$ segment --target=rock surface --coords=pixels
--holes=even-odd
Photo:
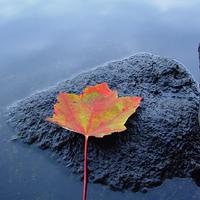
[[[200,42],[199,44],[198,50],[199,58],[199,88],[200,86]],[[199,121],[199,126],[200,124],[200,104],[199,107],[199,113],[198,117]]]
[[[122,133],[114,133],[101,139],[90,137],[88,147],[88,170],[90,182],[104,184],[115,190],[129,189],[135,191],[144,191],[149,187],[160,185],[166,178],[179,177],[193,177],[197,182],[200,178],[200,129],[198,125],[198,112],[200,96],[197,86],[192,77],[181,64],[174,60],[157,56],[150,54],[139,54],[120,60],[107,63],[89,71],[80,74],[70,80],[63,82],[52,88],[33,95],[17,103],[9,108],[9,117],[8,122],[16,128],[22,141],[29,144],[35,143],[42,149],[49,149],[57,155],[57,159],[70,168],[82,178],[83,176],[83,151],[84,137],[78,134],[63,129],[58,126],[43,120],[48,116],[53,115],[53,105],[56,101],[56,96],[60,91],[77,93],[81,93],[84,88],[89,85],[94,85],[106,81],[111,89],[116,89],[120,96],[142,96],[143,100],[135,115],[131,116],[126,123],[127,130]]]

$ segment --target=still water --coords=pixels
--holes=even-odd
[[[82,187],[82,182],[67,169],[57,163],[50,156],[48,151],[41,151],[37,147],[25,145],[18,142],[12,142],[8,140],[15,134],[5,123],[4,113],[7,106],[33,93],[51,86],[80,72],[107,61],[124,57],[140,52],[149,52],[177,59],[187,67],[197,81],[199,80],[197,47],[200,40],[200,0],[194,0],[122,0],[88,0],[84,1],[72,0],[43,1],[39,0],[0,0],[0,115],[0,200],[61,200],[68,199],[76,200],[81,199]],[[151,189],[148,193],[114,192],[101,185],[88,184],[88,200],[122,200],[186,200],[191,199],[200,200],[200,190],[191,179],[176,179],[166,180],[161,186]]]

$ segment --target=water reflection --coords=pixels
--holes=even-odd
[[[139,52],[149,52],[178,59],[181,62],[187,66],[196,79],[198,79],[198,72],[197,45],[199,41],[200,30],[199,21],[199,10],[200,2],[196,0],[188,1],[171,1],[158,0],[150,1],[145,0],[139,1],[134,0],[116,1],[93,1],[89,0],[85,1],[50,1],[46,2],[40,1],[25,0],[10,1],[0,1],[0,42],[1,46],[0,67],[0,84],[3,85],[7,84],[4,94],[11,97],[11,102],[18,96],[20,98],[24,97],[38,89],[44,88],[62,79],[66,79],[70,75],[112,59],[116,59]],[[2,103],[6,104],[9,100],[4,98]],[[13,94],[6,92],[13,90]]]
[[[36,91],[52,85],[59,81],[79,72],[109,60],[121,58],[139,52],[147,51],[152,53],[175,58],[187,66],[197,80],[199,74],[198,67],[197,46],[200,39],[199,13],[200,1],[196,0],[140,0],[107,0],[66,1],[62,0],[55,1],[27,0],[0,0],[0,42],[1,46],[0,53],[0,110],[4,110],[7,105]],[[1,137],[0,144],[1,148],[0,155],[0,199],[6,200],[39,199],[45,200],[76,199],[80,199],[82,183],[60,166],[60,167],[45,154],[22,144],[6,142],[13,133],[5,124],[4,119],[0,119]],[[194,195],[193,199],[198,200],[199,190],[191,180],[176,179],[165,183],[147,194],[135,193],[123,193],[113,192],[101,186],[89,185],[89,199],[131,199],[146,200],[157,199],[170,200],[174,199],[185,200]]]
[[[12,99],[24,97],[36,90],[53,84],[57,81],[64,79],[75,73],[112,59],[116,59],[136,53],[136,52],[145,51],[177,59],[188,67],[196,79],[198,79],[198,74],[197,45],[199,41],[200,30],[199,21],[199,9],[200,3],[198,0],[188,1],[163,1],[155,0],[150,2],[146,0],[138,1],[132,1],[128,0],[122,1],[93,1],[89,0],[85,1],[50,1],[46,2],[40,1],[0,1],[0,41],[1,45],[0,56],[0,84],[3,85],[8,82],[7,90],[15,90]],[[9,100],[3,99],[4,104]],[[5,95],[10,95],[4,90]],[[20,90],[24,92],[15,92]]]

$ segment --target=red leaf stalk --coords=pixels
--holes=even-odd
[[[88,141],[88,137],[86,134],[85,138],[84,151],[84,176],[83,189],[83,193],[82,200],[86,200],[87,188],[87,151]]]

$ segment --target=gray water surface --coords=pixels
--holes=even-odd
[[[88,0],[84,1],[78,0],[55,0],[44,1],[38,0],[0,0],[0,116],[0,200],[48,200],[81,199],[82,191],[82,182],[68,169],[57,163],[50,155],[48,151],[43,151],[34,146],[25,145],[19,142],[12,142],[8,140],[16,133],[6,125],[4,115],[7,106],[33,93],[51,86],[58,82],[97,65],[107,61],[124,57],[140,52],[148,52],[177,59],[187,67],[197,81],[199,78],[197,48],[200,37],[200,0],[194,0],[122,0]],[[175,179],[165,181],[161,186],[151,189],[148,193],[114,192],[102,185],[88,184],[88,200],[122,200],[186,200],[191,199],[200,200],[200,188],[190,179]]]

